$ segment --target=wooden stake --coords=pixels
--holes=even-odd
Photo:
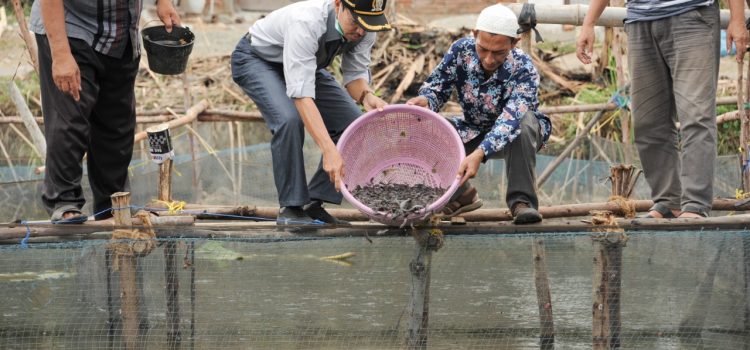
[[[592,297],[593,301],[592,316],[592,344],[594,350],[606,350],[620,347],[620,331],[621,327],[620,314],[620,304],[622,264],[622,249],[628,238],[621,229],[606,229],[599,233],[592,234],[592,241],[594,245]],[[609,211],[593,212],[592,222],[596,225],[611,226],[616,225],[615,216],[610,212]]]
[[[171,178],[173,167],[173,160],[170,158],[164,160],[159,166],[159,182],[158,193],[157,198],[161,201],[167,202],[168,203],[172,201],[171,192]]]
[[[407,349],[427,349],[427,334],[429,315],[429,293],[431,269],[432,252],[438,250],[442,245],[442,237],[437,238],[433,234],[434,230],[418,230],[414,229],[412,233],[417,243],[414,259],[410,262],[411,282],[411,290],[409,304],[409,320],[407,334],[405,342]]]
[[[177,241],[167,241],[164,246],[166,295],[167,307],[167,312],[166,316],[167,322],[167,337],[169,344],[178,346],[181,341],[180,320],[179,295],[179,282],[177,256]]]
[[[115,247],[115,257],[120,277],[121,311],[122,319],[122,333],[126,349],[137,349],[137,345],[139,325],[138,319],[139,301],[136,278],[136,258],[131,254],[118,254]],[[111,195],[114,220],[117,227],[128,227],[132,225],[130,214],[130,193],[126,192],[118,192]]]
[[[534,278],[536,290],[540,322],[540,346],[543,348],[554,348],[554,324],[550,288],[546,266],[546,254],[543,239],[539,238],[535,238],[532,247]]]

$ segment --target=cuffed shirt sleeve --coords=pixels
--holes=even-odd
[[[456,80],[456,71],[459,64],[458,60],[459,58],[460,44],[457,42],[454,43],[438,65],[419,89],[419,95],[426,97],[429,103],[429,108],[435,112],[439,112],[440,110],[450,97]]]
[[[369,32],[365,35],[359,43],[347,52],[343,53],[342,58],[341,69],[343,77],[343,85],[346,86],[351,82],[358,79],[364,79],[369,85],[371,78],[369,67],[371,62],[371,51],[378,34]]]

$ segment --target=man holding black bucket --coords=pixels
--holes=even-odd
[[[94,198],[93,209],[97,220],[112,217],[110,194],[127,189],[128,181],[128,167],[132,154],[135,124],[135,104],[134,85],[140,59],[140,44],[138,26],[142,5],[140,1],[117,2],[84,0],[35,0],[32,6],[30,28],[36,35],[39,60],[39,74],[47,149],[46,170],[42,196],[43,204],[50,214],[53,223],[82,223],[88,218],[81,211],[85,201],[81,185],[83,155],[88,154],[88,174]],[[157,0],[157,13],[169,32],[181,20],[170,0]]]
[[[370,52],[375,42],[377,32],[391,29],[385,17],[386,0],[308,0],[289,5],[273,12],[256,22],[238,44],[231,58],[233,79],[256,104],[273,136],[271,143],[274,176],[280,207],[276,225],[325,223],[338,225],[349,224],[331,216],[322,206],[323,202],[339,204],[342,198],[338,188],[345,165],[334,144],[348,125],[362,114],[356,103],[360,103],[367,111],[384,107],[386,103],[374,94],[369,85]],[[305,128],[322,150],[322,159],[317,171],[308,185],[305,174],[303,148]],[[340,53],[344,88],[325,70]]]
[[[518,41],[519,27],[517,18],[511,10],[501,5],[494,5],[484,9],[479,15],[472,38],[462,38],[455,42],[419,90],[420,96],[410,99],[407,103],[439,111],[456,88],[459,103],[463,110],[463,115],[451,119],[463,142],[467,156],[460,166],[458,175],[462,178],[462,185],[443,210],[443,216],[450,217],[477,209],[482,205],[475,188],[469,185],[468,180],[476,175],[481,163],[488,159],[499,158],[505,159],[506,174],[508,179],[506,202],[512,213],[516,224],[524,224],[540,222],[542,218],[538,211],[538,202],[535,171],[536,153],[550,135],[551,125],[549,118],[537,111],[539,103],[537,97],[539,77],[530,57],[515,46]]]

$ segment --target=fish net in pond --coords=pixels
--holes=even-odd
[[[417,223],[426,219],[433,213],[442,209],[456,190],[459,183],[456,175],[461,162],[465,156],[462,142],[452,125],[443,117],[429,110],[415,106],[399,105],[386,106],[382,111],[374,110],[360,117],[345,130],[337,145],[346,166],[346,171],[343,177],[342,194],[352,205],[374,220],[388,225],[399,226]],[[357,196],[353,191],[358,187],[376,186],[381,184],[402,185],[413,189],[417,185],[427,188],[439,189],[439,195],[429,203],[424,204],[422,208],[416,207],[414,201],[426,197],[422,195],[417,198],[404,198],[402,193],[389,191],[391,198],[380,198],[387,202],[400,203],[396,210],[379,210],[368,205],[367,201]],[[405,209],[401,208],[401,203],[410,204],[405,200],[411,200],[414,204]]]

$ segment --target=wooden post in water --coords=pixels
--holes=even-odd
[[[179,294],[179,286],[178,265],[176,260],[177,250],[177,243],[174,241],[168,241],[164,244],[165,278],[165,285],[167,313],[166,315],[167,327],[167,338],[170,345],[174,346],[179,344],[181,340],[180,323]],[[172,201],[171,192],[171,178],[173,166],[173,160],[167,157],[159,166],[158,200],[164,202],[168,203]]]
[[[622,249],[627,241],[627,236],[622,229],[611,228],[616,225],[615,216],[610,211],[595,211],[592,221],[595,225],[608,227],[592,234],[592,239],[594,246],[593,269],[592,308],[592,349],[601,350],[620,347],[620,331],[621,327],[620,314],[621,275],[622,269]]]
[[[409,304],[409,318],[407,334],[405,342],[407,349],[427,349],[427,334],[429,314],[429,293],[431,269],[432,252],[440,249],[443,244],[442,232],[436,229],[425,230],[423,229],[413,229],[412,234],[417,242],[415,256],[409,265],[411,276],[411,290]]]
[[[121,308],[122,326],[122,334],[126,349],[136,349],[137,345],[139,325],[138,314],[139,304],[136,277],[136,257],[132,254],[124,254],[119,252],[119,248],[128,243],[115,243],[114,256],[119,271],[120,281]],[[113,213],[115,224],[118,228],[128,227],[132,226],[132,221],[130,215],[130,193],[126,192],[118,192],[111,195]]]
[[[543,239],[535,237],[532,248],[534,277],[539,314],[540,328],[540,348],[545,349],[554,349],[554,324],[550,289],[546,265],[546,253]]]

